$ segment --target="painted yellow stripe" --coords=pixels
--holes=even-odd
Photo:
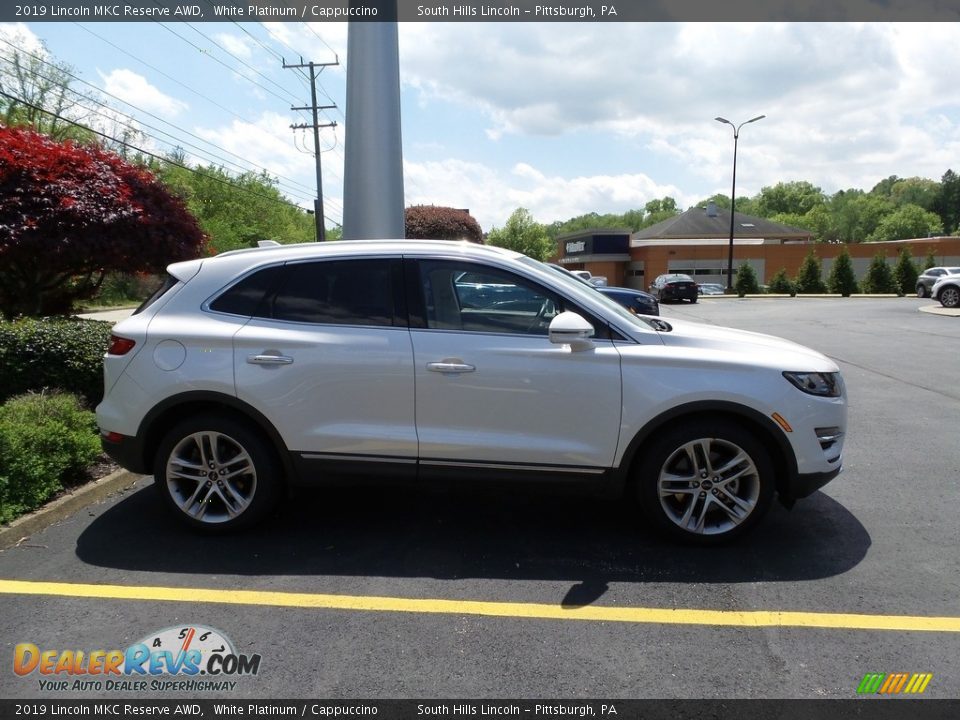
[[[466,600],[429,599],[193,588],[104,585],[5,580],[0,580],[0,594],[151,601],[205,603],[380,612],[468,615],[533,619],[742,627],[786,627],[861,630],[934,632],[960,632],[960,617],[938,617],[774,611],[742,611],[595,606],[569,607],[554,604],[493,602]]]

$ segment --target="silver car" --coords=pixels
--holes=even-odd
[[[926,270],[917,278],[916,291],[917,297],[922,298],[931,297],[933,285],[941,278],[950,275],[960,275],[960,267],[933,267]]]

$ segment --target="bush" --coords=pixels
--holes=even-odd
[[[897,263],[894,268],[894,275],[899,294],[904,295],[911,295],[915,292],[918,275],[918,271],[908,248],[901,248],[899,254]]]
[[[112,326],[108,323],[74,318],[24,319],[12,322],[0,322],[0,403],[13,395],[55,389],[81,396],[91,409],[103,396],[103,356],[108,346]]]
[[[738,296],[742,298],[747,294],[758,294],[760,289],[756,274],[752,266],[745,262],[738,267],[735,286]]]
[[[83,480],[87,469],[101,453],[94,414],[82,409],[77,398],[70,394],[54,395],[27,395],[14,398],[0,406],[0,522],[7,522],[22,514],[40,506],[65,486]]]
[[[773,277],[770,282],[768,288],[770,293],[779,294],[788,294],[792,296],[796,296],[796,289],[792,281],[788,278],[787,273],[785,268],[781,268]]]
[[[883,253],[877,253],[873,259],[866,275],[862,282],[862,289],[864,293],[877,294],[893,293],[897,292],[896,281],[892,271]]]
[[[829,288],[831,292],[838,293],[844,297],[848,297],[857,291],[858,287],[851,258],[845,246],[836,258],[831,269],[828,280]]]
[[[405,208],[405,238],[461,240],[466,240],[477,243],[483,243],[483,232],[476,220],[467,211],[448,207],[420,205]]]
[[[821,262],[812,249],[805,258],[799,270],[795,281],[796,291],[801,294],[816,294],[825,293],[827,290],[825,283],[821,280]]]

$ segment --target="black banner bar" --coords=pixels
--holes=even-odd
[[[490,720],[501,718],[521,718],[559,720],[579,720],[583,718],[600,718],[622,720],[739,720],[743,718],[790,720],[906,720],[954,720],[960,716],[960,700],[935,700],[866,697],[852,700],[444,700],[117,700],[0,700],[0,718],[47,720],[83,717],[99,720],[166,717],[189,718],[253,717],[267,720],[293,718],[320,718],[396,720],[427,720],[439,718]]]
[[[541,1],[527,0],[475,2],[462,2],[443,0],[178,0],[37,0],[33,2],[4,0],[0,5],[0,22],[56,22],[60,21],[121,22],[241,22],[245,21],[318,22],[344,21],[459,22],[649,22],[682,21],[731,22],[758,21],[960,21],[960,0],[770,0],[735,0],[727,2],[712,0],[606,0],[602,2],[567,0]]]

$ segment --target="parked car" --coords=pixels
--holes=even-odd
[[[717,283],[700,283],[698,286],[700,295],[708,295],[712,296],[717,295],[724,295],[726,291],[724,285]]]
[[[922,298],[931,297],[934,284],[941,278],[950,275],[956,275],[960,274],[960,267],[933,267],[926,270],[918,276],[917,280],[916,289],[917,297]]]
[[[735,537],[758,523],[777,495],[788,508],[841,473],[847,409],[844,387],[837,365],[820,353],[772,336],[633,314],[594,289],[523,255],[499,248],[443,241],[305,243],[236,251],[168,266],[168,281],[129,318],[116,324],[104,362],[105,396],[95,411],[105,450],[125,468],[154,476],[164,502],[181,521],[210,532],[251,526],[299,485],[356,480],[357,476],[452,483],[561,480],[596,492],[626,494],[653,526],[677,538],[706,545]],[[477,308],[462,301],[481,286],[509,299]]]
[[[697,286],[690,276],[683,274],[665,274],[657,277],[651,287],[651,292],[661,302],[668,300],[688,300],[692,303],[696,303],[699,295]]]
[[[942,306],[950,309],[960,307],[960,274],[948,274],[940,278],[932,287],[932,297],[940,302]]]
[[[656,298],[651,294],[638,290],[626,288],[605,286],[596,288],[601,293],[634,313],[654,316],[659,315],[659,304]]]

